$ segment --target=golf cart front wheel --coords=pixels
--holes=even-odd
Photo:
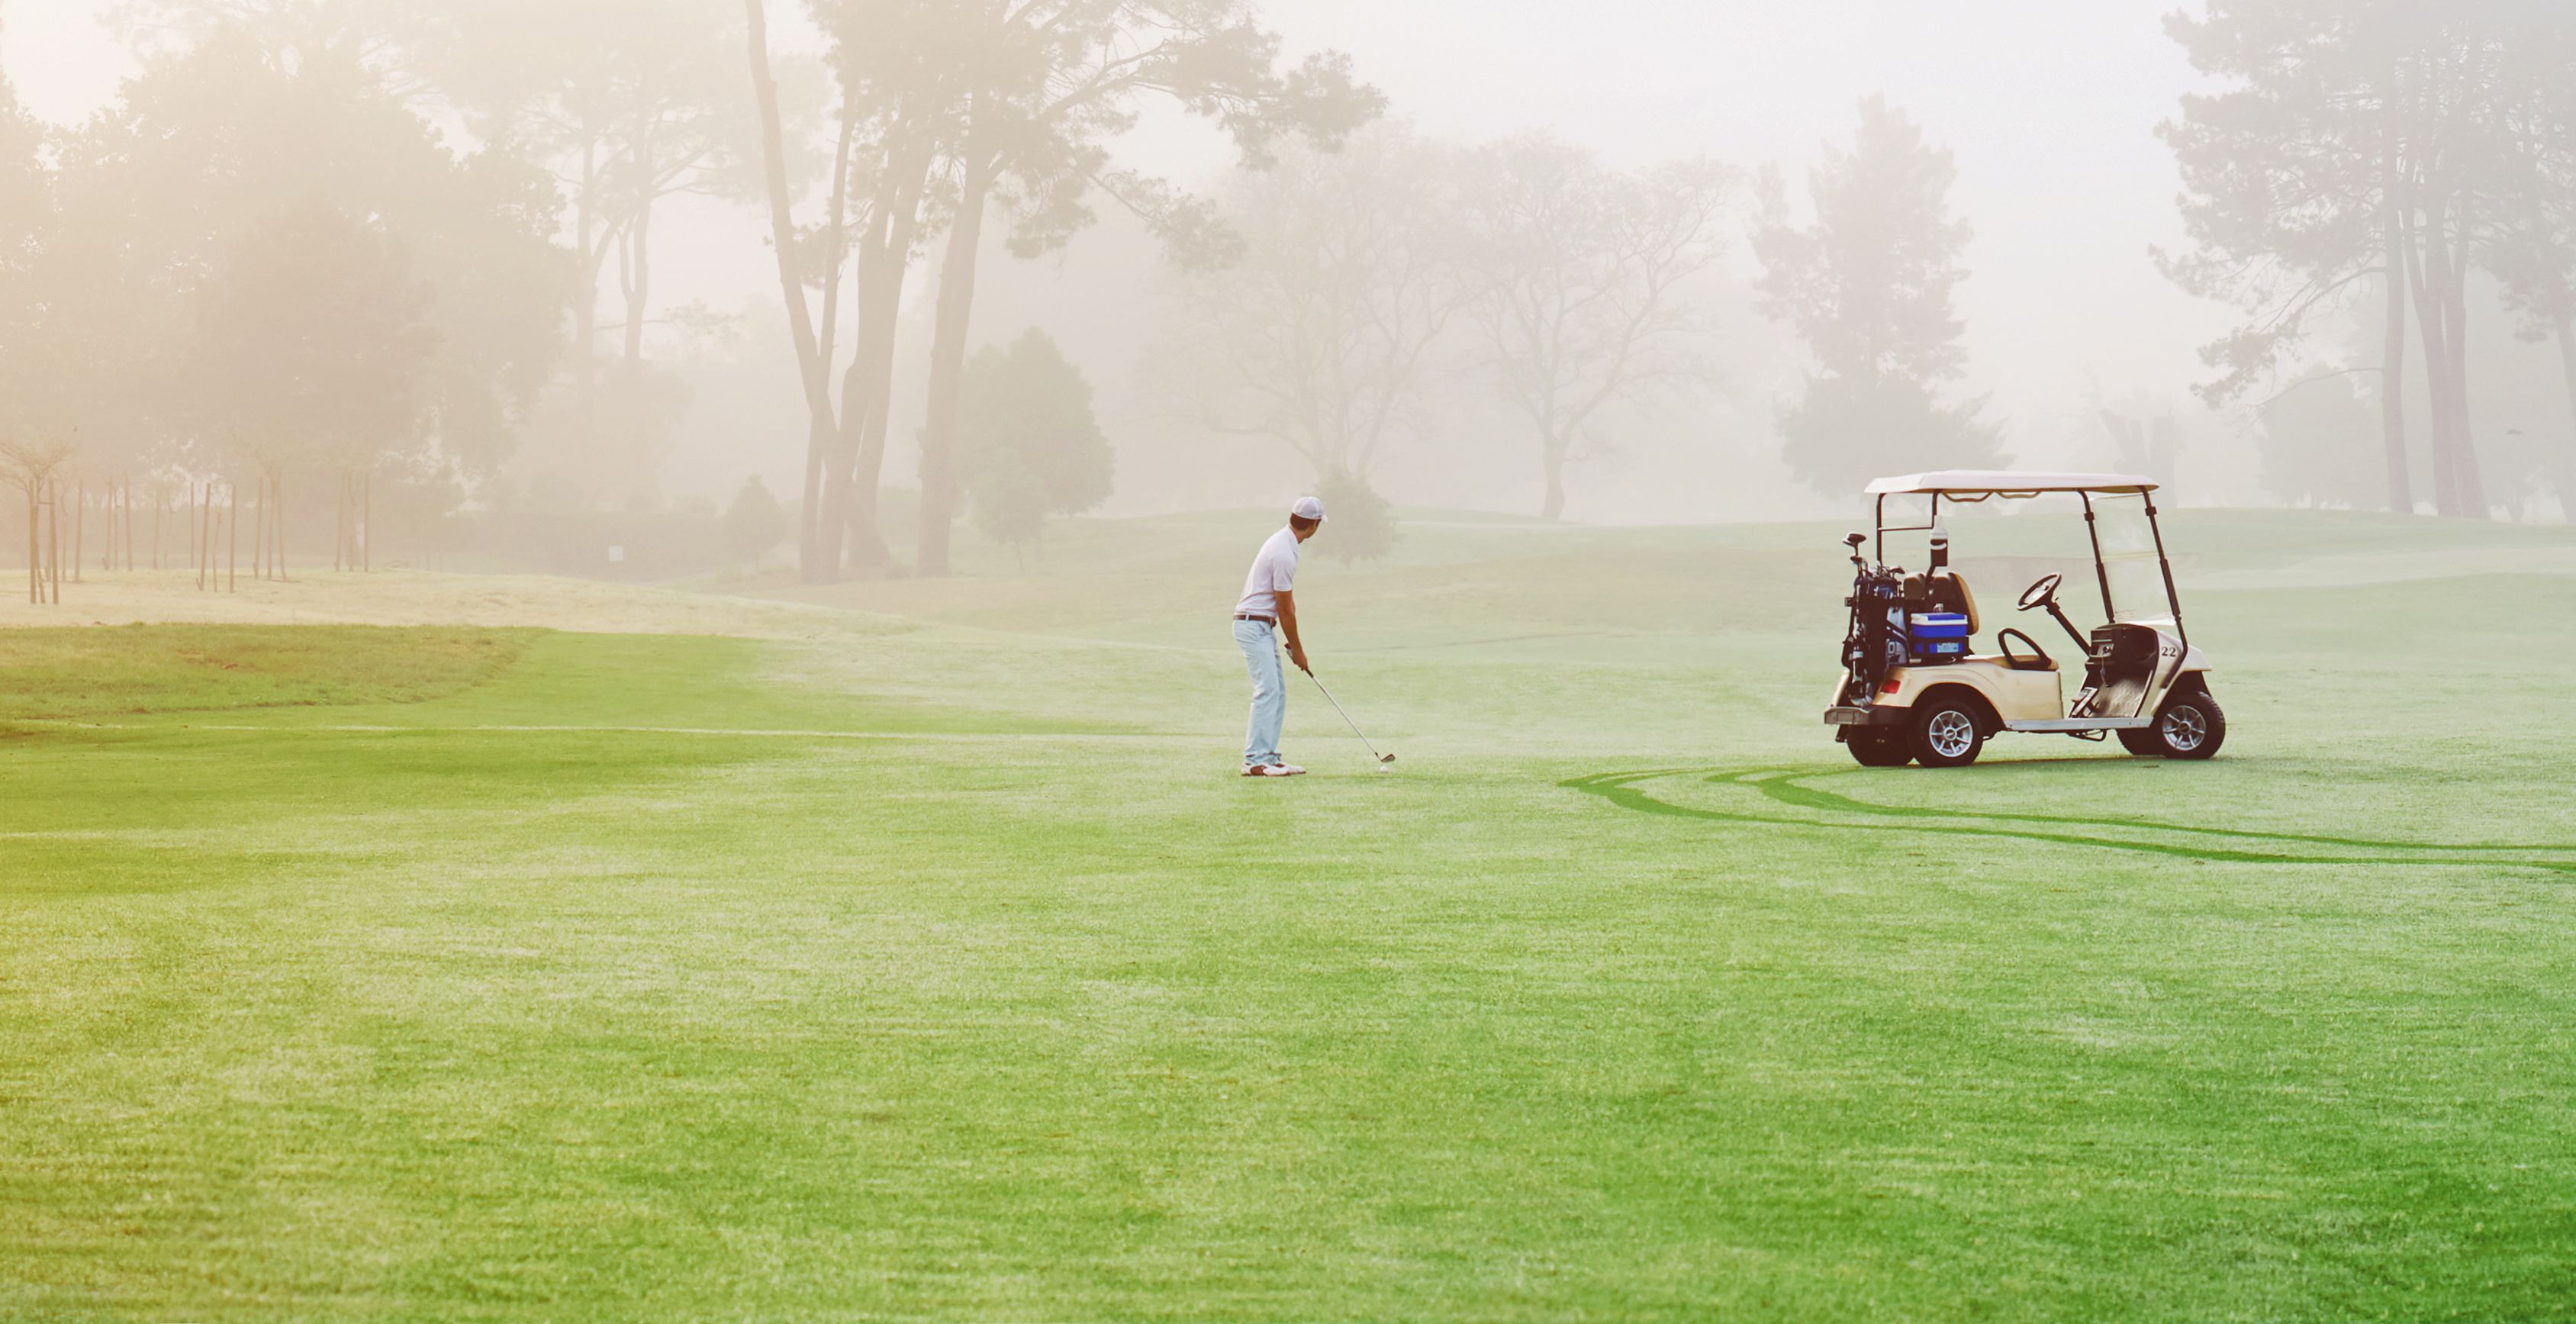
[[[2207,759],[2217,754],[2227,733],[2225,717],[2203,683],[2188,681],[2178,686],[2159,713],[2154,727],[2119,732],[2123,744],[2132,754],[2180,759]]]
[[[1973,706],[1965,701],[1945,700],[1918,704],[1908,732],[1908,744],[1914,759],[1926,768],[1960,767],[1973,763],[1981,752],[1986,730]]]

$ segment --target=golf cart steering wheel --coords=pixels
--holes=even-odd
[[[2018,609],[2025,611],[2041,608],[2048,605],[2062,581],[2062,575],[2053,573],[2045,576],[2027,588],[2018,600]]]

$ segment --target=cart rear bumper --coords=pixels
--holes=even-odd
[[[1878,706],[1867,707],[1849,706],[1837,706],[1826,709],[1823,718],[1825,724],[1837,726],[1891,726],[1901,724],[1907,717],[1909,709]]]

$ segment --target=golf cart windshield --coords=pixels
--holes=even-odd
[[[2090,498],[2106,618],[2112,622],[2175,626],[2178,618],[2157,530],[2149,518],[2149,497],[2143,493],[2094,493]]]

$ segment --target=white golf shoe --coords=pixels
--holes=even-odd
[[[1259,764],[1247,765],[1243,771],[1243,776],[1286,776],[1299,775],[1307,772],[1303,767],[1283,762],[1275,764]]]

